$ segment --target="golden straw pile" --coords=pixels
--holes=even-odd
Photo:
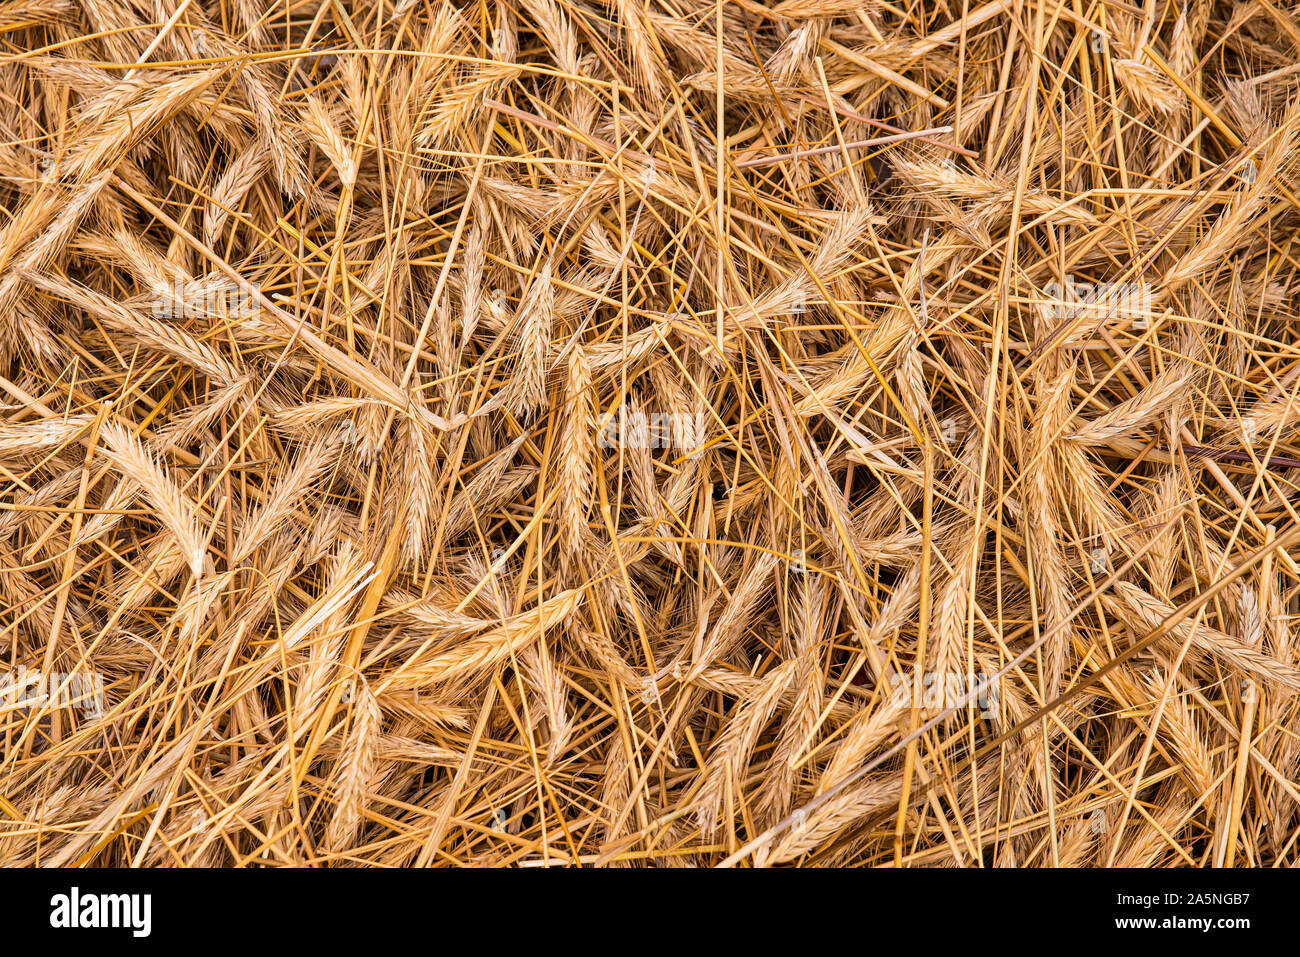
[[[1300,335],[1296,331],[1300,226],[1300,11],[1290,2],[1066,0],[312,0],[0,0],[0,724],[0,863],[9,865],[274,866],[1272,866],[1300,862]]]

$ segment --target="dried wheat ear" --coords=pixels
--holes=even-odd
[[[258,1],[0,0],[0,733],[0,865],[189,866],[422,865],[1285,866],[1300,863],[1300,436],[1300,340],[1295,310],[1300,229],[1300,18],[1285,4],[888,3],[883,0],[506,0],[290,5]]]

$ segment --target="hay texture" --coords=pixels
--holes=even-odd
[[[1273,866],[1299,859],[1300,342],[1296,322],[1300,168],[1300,14],[1290,2],[1051,0],[400,0],[0,0],[0,863],[11,865]]]

